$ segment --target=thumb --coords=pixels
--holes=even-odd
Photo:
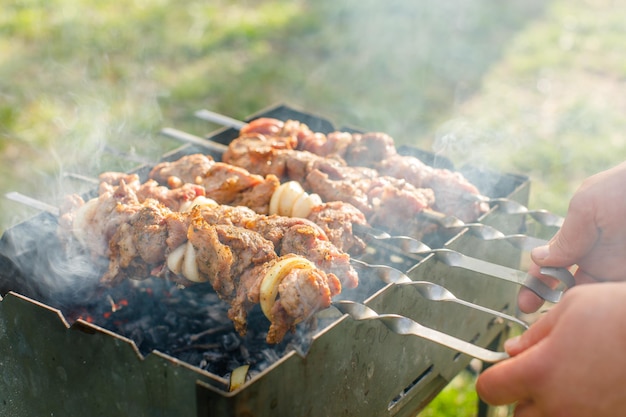
[[[534,248],[531,252],[531,258],[538,266],[568,267],[577,263],[583,256],[589,252],[595,243],[599,236],[599,232],[592,221],[578,217],[566,217],[566,218],[561,228],[550,241],[547,245]]]

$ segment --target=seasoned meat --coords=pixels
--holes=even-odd
[[[423,163],[416,158],[408,156],[396,155],[381,162],[377,165],[378,169],[382,174],[405,179],[412,184],[419,184],[420,186],[432,188],[435,194],[435,201],[433,208],[446,214],[455,216],[466,222],[474,221],[489,209],[486,203],[473,201],[464,197],[479,194],[479,190],[459,173],[444,169],[435,169]]]
[[[214,200],[220,204],[239,205],[246,205],[261,214],[267,214],[271,195],[279,185],[278,177],[271,175],[264,176],[252,174],[243,168],[229,164],[214,161],[203,155],[195,154],[183,157],[178,160],[159,164],[152,169],[150,176],[154,181],[174,189],[182,189],[181,192],[185,193],[185,188],[192,189],[194,184],[203,188],[203,195]]]
[[[320,226],[333,244],[340,250],[355,255],[362,253],[366,245],[362,239],[354,235],[352,229],[352,224],[367,224],[366,219],[363,213],[350,204],[340,201],[332,201],[313,208],[307,219]]]
[[[380,132],[359,133],[341,132],[332,132],[327,135],[312,131],[303,123],[291,120],[285,122],[275,119],[261,118],[243,127],[241,136],[234,141],[232,154],[238,155],[230,161],[231,149],[225,154],[225,161],[245,167],[252,172],[274,170],[281,179],[289,179],[301,182],[305,177],[307,189],[317,193],[327,201],[342,200],[350,203],[365,213],[368,218],[375,215],[379,220],[382,216],[375,213],[377,204],[368,198],[366,179],[372,180],[376,177],[393,177],[407,182],[417,189],[433,189],[435,200],[429,208],[457,217],[466,222],[474,221],[488,209],[487,205],[470,197],[479,195],[479,190],[458,172],[430,167],[414,157],[399,155],[391,136]],[[307,165],[297,162],[301,157],[306,154]],[[287,169],[290,163],[297,165],[299,169]],[[349,170],[356,167],[364,167],[370,170]],[[411,213],[410,220],[414,219],[418,213]],[[254,141],[248,139],[256,134]],[[404,189],[402,195],[409,191]],[[311,154],[320,157],[315,159]]]
[[[200,273],[209,281],[222,300],[230,301],[234,298],[241,274],[247,269],[267,262],[277,257],[272,243],[256,232],[239,227],[228,225],[210,225],[202,217],[196,216],[192,222],[189,232],[189,240],[197,252],[196,257]]]
[[[221,299],[230,304],[229,315],[240,335],[246,334],[247,312],[259,301],[261,288],[270,267],[275,266],[277,261],[297,257],[297,266],[280,263],[281,280],[276,283],[276,299],[271,301],[271,311],[267,313],[271,323],[267,338],[268,343],[278,343],[291,328],[330,304],[330,298],[341,291],[342,284],[338,276],[349,286],[357,286],[358,278],[349,261],[349,256],[334,246],[321,228],[310,220],[261,215],[246,207],[211,204],[194,206],[190,212],[175,212],[154,198],[139,199],[136,192],[150,190],[153,196],[169,201],[170,194],[153,184],[146,187],[128,187],[122,178],[117,186],[109,184],[100,188],[104,194],[85,203],[82,199],[76,197],[69,199],[63,213],[59,231],[69,241],[75,238],[95,258],[108,259],[108,268],[101,277],[102,284],[114,285],[126,279],[143,279],[149,276],[159,276],[171,279],[183,285],[190,285],[196,282],[208,281]],[[96,233],[106,234],[106,239]]]
[[[108,285],[118,283],[125,279],[143,279],[149,276],[152,269],[165,261],[168,233],[166,218],[171,213],[166,207],[161,205],[155,200],[146,200],[143,204],[137,207],[137,211],[128,218],[127,222],[120,224],[115,233],[109,240],[109,268],[100,280]]]
[[[197,197],[206,195],[205,189],[201,186],[190,183],[186,183],[178,188],[173,189],[160,185],[155,180],[149,180],[138,186],[136,191],[137,197],[140,201],[151,199],[157,200],[162,204],[174,211],[180,211],[184,205],[192,201]]]
[[[208,172],[216,162],[210,156],[202,154],[191,154],[183,157],[173,162],[163,162],[156,165],[150,172],[149,177],[161,184],[170,186],[172,188],[176,188],[184,183],[201,184],[206,172]],[[171,185],[169,181],[175,181]],[[178,179],[181,183],[176,182]]]

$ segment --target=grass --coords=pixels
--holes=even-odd
[[[527,174],[532,181],[531,206],[565,214],[570,196],[584,177],[622,161],[626,154],[623,86],[626,74],[625,38],[626,5],[607,0],[497,2],[478,0],[439,2],[409,2],[269,0],[255,1],[138,0],[106,3],[98,0],[16,0],[0,4],[0,191],[19,190],[56,205],[61,195],[86,186],[61,176],[68,171],[94,176],[106,169],[131,169],[137,162],[112,157],[111,149],[122,151],[135,158],[150,161],[179,144],[158,135],[160,128],[170,125],[199,135],[216,128],[192,117],[196,109],[207,108],[239,118],[280,101],[334,120],[337,124],[389,132],[398,141],[445,154],[458,164],[485,164],[504,171]],[[462,375],[422,415],[472,416],[475,408],[471,381]],[[0,198],[0,231],[35,213]]]

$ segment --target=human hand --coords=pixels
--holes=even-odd
[[[626,268],[626,207],[626,162],[615,167],[590,177],[584,181],[571,200],[567,214],[561,228],[550,241],[548,245],[534,249],[531,253],[533,264],[528,272],[539,277],[540,266],[567,267],[577,265],[575,276],[577,284],[605,281],[620,281],[626,279],[623,273]],[[535,311],[541,306],[542,302],[534,293],[524,289],[519,294],[518,303],[521,310],[527,313]]]
[[[569,290],[560,302],[543,316],[518,338],[508,340],[504,347],[512,357],[489,368],[478,377],[476,388],[479,395],[485,402],[494,405],[511,404],[517,402],[515,417],[599,417],[623,415],[626,408],[626,398],[622,391],[626,383],[626,326],[623,321],[626,316],[626,283],[604,283],[596,285],[586,285]]]

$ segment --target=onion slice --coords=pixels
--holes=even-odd
[[[307,218],[311,212],[313,208],[322,204],[321,198],[316,194],[309,194],[305,193],[299,198],[295,202],[292,208],[291,216],[301,218]]]
[[[275,191],[270,199],[269,214],[274,214],[282,216],[307,218],[313,208],[322,204],[321,198],[316,194],[308,194],[297,181],[289,181],[280,185]]]
[[[167,265],[170,271],[177,275],[180,275],[182,271],[182,266],[186,249],[186,245],[184,244],[178,247],[170,253],[167,257]]]
[[[289,181],[280,186],[284,187],[284,188],[280,196],[278,211],[277,215],[278,214],[282,216],[292,216],[292,211],[294,204],[298,199],[301,196],[305,194],[305,192],[301,185],[297,182],[293,181]]]
[[[230,377],[229,391],[233,391],[237,389],[245,383],[250,365],[246,364],[238,367],[233,370]]]
[[[196,261],[196,253],[194,248],[190,241],[187,241],[184,257],[182,264],[182,273],[184,277],[191,281],[196,282],[203,282],[206,281],[201,278]]]
[[[269,209],[269,214],[278,214],[278,209],[282,192],[284,188],[282,184],[274,191],[270,200]]]
[[[191,201],[187,201],[181,205],[179,211],[184,212],[190,212],[193,207],[197,206],[201,206],[213,207],[218,205],[216,201],[207,197],[203,196],[199,196]]]
[[[288,273],[294,268],[301,269],[315,269],[315,265],[307,259],[299,256],[289,256],[277,260],[273,266],[268,270],[263,279],[260,286],[260,304],[263,312],[267,318],[271,321],[272,317],[271,311],[276,301],[278,293],[278,288],[281,282]]]

